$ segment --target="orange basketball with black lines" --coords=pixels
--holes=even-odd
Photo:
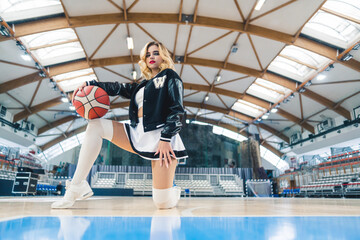
[[[75,91],[72,103],[75,108],[76,112],[82,117],[86,119],[91,119],[100,118],[104,116],[108,111],[110,107],[110,100],[108,95],[102,88],[95,86],[86,86],[81,91]]]

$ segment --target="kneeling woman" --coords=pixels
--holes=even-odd
[[[87,85],[93,85],[101,87],[111,96],[118,95],[130,99],[129,116],[131,124],[125,124],[105,119],[98,119],[90,120],[87,127],[85,138],[81,148],[77,167],[71,182],[67,181],[65,195],[63,199],[52,204],[52,208],[70,208],[76,200],[82,200],[94,195],[86,179],[89,172],[101,149],[102,139],[106,139],[123,149],[139,155],[145,159],[152,161],[153,191],[153,201],[158,208],[171,208],[176,206],[180,197],[181,189],[173,186],[173,181],[178,159],[187,158],[187,154],[179,134],[182,126],[180,118],[184,113],[183,102],[183,83],[175,71],[174,64],[167,49],[161,43],[149,41],[141,51],[139,65],[144,79],[140,84],[134,83],[103,82],[90,81],[80,86],[79,90]]]

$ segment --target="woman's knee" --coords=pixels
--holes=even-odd
[[[175,187],[170,187],[172,188],[162,189],[157,189],[153,188],[153,201],[155,205],[158,209],[167,209],[172,208],[176,206],[180,198],[181,191],[179,188]]]
[[[111,140],[113,136],[113,125],[111,120],[106,119],[102,119],[98,118],[99,119],[95,119],[89,120],[87,128],[87,132],[97,132],[101,137],[111,141]]]

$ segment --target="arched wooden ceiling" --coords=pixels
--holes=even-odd
[[[66,8],[71,5],[69,1],[61,1],[64,8],[64,15],[40,19],[36,19],[14,24],[15,34],[12,38],[17,40],[21,37],[54,30],[69,28],[75,29],[80,27],[110,24],[120,25],[125,24],[129,34],[129,24],[135,24],[154,40],[158,40],[139,24],[172,24],[177,26],[173,55],[177,55],[176,48],[179,26],[190,26],[190,33],[188,37],[180,75],[184,66],[190,66],[208,83],[207,85],[184,82],[185,89],[198,92],[211,93],[222,96],[243,100],[269,110],[277,104],[277,102],[270,102],[257,96],[251,95],[246,92],[249,87],[243,92],[238,92],[220,87],[211,79],[207,79],[195,68],[199,66],[207,68],[218,69],[218,73],[223,70],[241,74],[250,77],[261,78],[289,89],[294,93],[304,96],[331,110],[338,115],[350,120],[351,116],[350,111],[334,101],[307,88],[305,92],[297,93],[299,89],[304,87],[304,84],[312,78],[306,79],[302,83],[288,77],[281,76],[267,71],[268,66],[262,66],[250,36],[257,36],[283,43],[287,46],[296,46],[314,52],[350,69],[360,72],[360,62],[354,59],[347,61],[340,61],[347,49],[339,55],[338,50],[324,43],[306,38],[300,35],[302,29],[307,21],[321,8],[326,1],[321,1],[318,7],[313,9],[313,13],[294,34],[287,33],[263,27],[255,24],[256,20],[272,14],[293,4],[298,1],[288,1],[255,17],[251,17],[254,11],[255,4],[250,7],[249,14],[245,17],[237,0],[233,1],[241,17],[241,21],[235,21],[231,19],[221,19],[198,14],[199,0],[194,3],[193,20],[187,23],[181,20],[183,12],[183,0],[180,1],[178,13],[165,13],[131,12],[134,7],[142,2],[135,0],[127,9],[124,1],[118,3],[107,0],[121,12],[114,14],[103,13],[78,16],[70,16]],[[260,66],[261,70],[228,62],[230,51],[224,61],[193,57],[191,55],[195,52],[208,46],[234,32],[238,34],[235,43],[239,38],[240,34],[247,34]],[[64,62],[47,68],[47,76],[51,77],[64,73],[90,68],[104,69],[110,72],[109,66],[132,64],[133,66],[140,58],[130,50],[130,55],[105,58],[93,58],[110,33],[105,39],[92,55],[86,53],[86,59],[69,62]],[[39,126],[39,135],[75,119],[72,115],[53,121],[48,121],[40,116],[39,113],[53,107],[61,104],[60,97],[55,97],[44,102],[31,106],[33,104],[23,105],[24,109],[14,115],[14,122],[36,115],[48,123],[43,126]],[[192,51],[187,54],[191,33],[194,27],[204,27],[219,30],[224,30],[228,32]],[[185,106],[199,109],[204,108],[236,118],[244,122],[253,122],[256,118],[234,110],[204,103],[204,100],[199,102],[185,101]],[[37,89],[39,88],[42,79],[36,72],[14,79],[0,83],[0,94],[8,94],[12,90],[23,87],[31,83],[39,82]],[[290,121],[311,133],[315,133],[314,126],[303,116],[302,107],[300,117],[290,112],[280,108],[276,114]],[[284,141],[289,143],[289,136],[284,135],[283,132],[266,124],[258,124],[259,127]],[[62,139],[68,137],[68,133],[63,133],[59,138],[46,143],[43,147],[48,148]],[[231,125],[217,121],[206,119],[234,131],[239,132],[237,128]],[[128,102],[115,102],[116,98],[112,104],[111,109],[124,108]],[[280,152],[263,139],[261,143],[280,156]],[[118,72],[113,72],[130,81],[132,80]],[[9,38],[0,37],[0,44]],[[0,63],[15,64],[0,60]],[[32,97],[31,104],[35,97],[36,93]],[[81,128],[72,132],[80,132]],[[28,68],[37,69],[33,67],[22,66]],[[241,84],[241,79],[237,80]],[[83,44],[78,35],[81,44]]]

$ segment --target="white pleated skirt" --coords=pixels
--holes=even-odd
[[[157,150],[159,143],[161,135],[162,128],[147,132],[144,132],[143,118],[139,118],[139,123],[135,128],[126,123],[124,125],[125,131],[132,147],[135,152],[143,158],[149,160],[159,160],[159,154],[155,154]],[[181,138],[179,133],[172,137],[170,142],[173,150],[176,156],[176,160],[177,159],[189,158],[188,157],[187,153]]]

